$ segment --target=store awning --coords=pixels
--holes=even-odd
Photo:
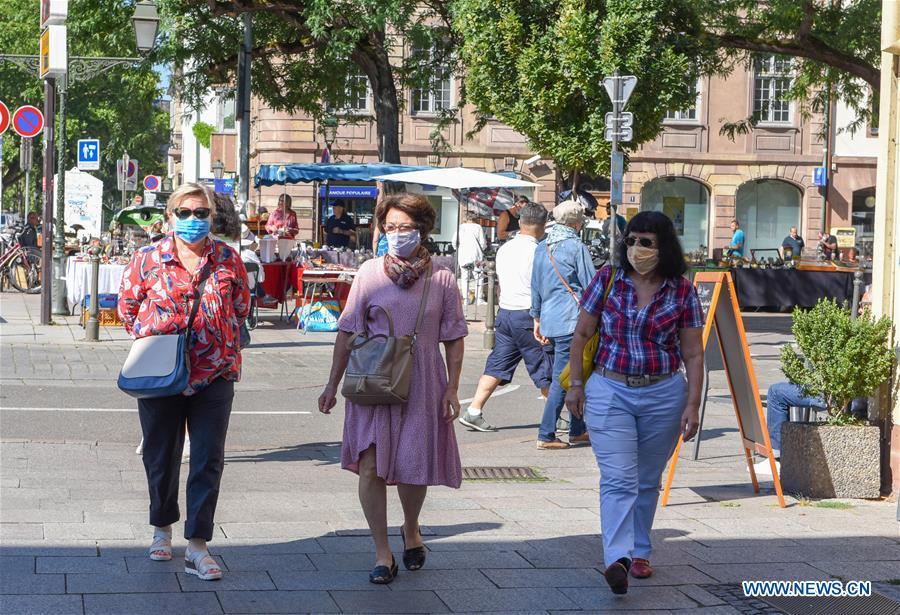
[[[269,164],[260,167],[254,179],[254,187],[290,184],[303,182],[324,181],[328,180],[337,181],[375,181],[375,177],[413,171],[429,170],[434,167],[377,163],[363,164],[324,163],[311,163],[307,164],[291,164],[287,165]]]
[[[522,188],[539,186],[538,184],[522,180],[502,174],[492,173],[461,167],[433,167],[427,169],[404,173],[395,177],[377,177],[376,179],[450,188],[457,190],[479,188]]]

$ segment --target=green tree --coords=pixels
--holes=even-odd
[[[707,43],[721,49],[724,59],[734,63],[752,61],[755,54],[775,54],[794,58],[794,77],[789,97],[805,103],[807,110],[824,111],[829,96],[840,96],[854,111],[858,118],[851,128],[855,129],[872,118],[873,97],[877,98],[880,87],[880,36],[881,0],[769,0],[762,2],[755,0],[686,0],[684,8],[702,22]],[[756,124],[756,118],[751,117],[732,125],[726,125],[726,132],[744,132]]]
[[[67,102],[67,145],[64,165],[68,169],[75,165],[77,138],[98,137],[101,142],[101,170],[95,173],[104,183],[106,201],[116,201],[115,163],[125,150],[140,163],[141,174],[165,173],[165,146],[168,142],[168,113],[156,104],[160,96],[159,77],[147,61],[137,65],[118,67],[90,80],[78,81],[69,87]],[[137,54],[131,20],[134,5],[116,0],[70,0],[67,23],[69,56],[99,56],[132,57]],[[4,19],[0,24],[0,50],[5,53],[37,55],[39,42],[39,5],[31,0],[6,0],[3,5]],[[0,98],[12,109],[25,102],[43,107],[43,87],[37,76],[6,62],[0,62]],[[9,187],[22,178],[18,154],[19,138],[10,131],[4,136],[2,185]],[[41,141],[36,137],[34,178],[38,187],[41,180]]]
[[[168,21],[169,37],[162,56],[177,65],[180,93],[194,108],[199,108],[212,88],[231,88],[236,84],[237,53],[243,38],[241,14],[250,13],[253,19],[252,92],[273,108],[291,112],[301,111],[320,119],[326,112],[326,107],[345,108],[357,93],[352,86],[356,75],[365,75],[373,93],[377,133],[384,161],[399,163],[399,115],[404,105],[403,87],[430,85],[431,70],[452,61],[447,12],[442,0],[308,0],[304,2],[273,2],[262,0],[222,1],[160,0],[159,4]],[[404,53],[404,47],[432,50],[429,53]]]
[[[466,67],[465,96],[483,114],[496,117],[526,136],[535,150],[555,161],[563,171],[609,175],[610,144],[604,140],[605,114],[612,110],[611,102],[602,85],[602,78],[616,71],[637,76],[639,82],[626,108],[634,114],[634,139],[622,147],[629,152],[658,135],[666,110],[686,108],[695,104],[694,84],[700,74],[721,69],[718,53],[704,42],[700,21],[677,0],[458,0],[455,5],[454,28],[462,40],[461,58]]]

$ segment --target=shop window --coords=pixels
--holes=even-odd
[[[745,234],[745,255],[749,255],[749,250],[760,249],[780,249],[784,237],[788,235],[792,226],[800,227],[801,195],[800,190],[788,183],[777,180],[754,180],[743,184],[739,187],[736,197],[736,216]],[[808,245],[814,245],[813,238],[805,238]]]
[[[431,76],[429,88],[413,88],[411,92],[412,98],[412,113],[417,114],[435,114],[452,107],[452,93],[453,79],[449,69],[442,67]],[[432,50],[413,47],[411,53],[413,57],[419,57],[423,63],[431,63]]]
[[[641,211],[658,211],[665,214],[672,220],[684,251],[691,252],[707,247],[709,208],[709,191],[704,185],[694,180],[678,177],[668,177],[655,179],[645,184],[641,191]]]
[[[693,106],[683,110],[667,111],[664,121],[666,123],[676,123],[681,122],[692,123],[696,123],[699,116],[699,111],[701,100],[701,81],[699,78],[694,87],[694,95],[695,101]]]
[[[755,62],[753,108],[753,115],[760,123],[790,123],[791,119],[790,107],[791,103],[787,96],[791,86],[791,63],[790,59],[772,55],[758,57]]]
[[[874,241],[875,207],[876,198],[875,187],[855,191],[852,196],[852,214],[851,223],[856,231],[856,244],[863,257],[871,255]]]

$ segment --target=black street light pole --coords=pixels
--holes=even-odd
[[[250,13],[244,13],[243,17],[244,33],[244,40],[239,54],[238,71],[237,114],[240,123],[239,136],[240,143],[239,164],[238,209],[246,214],[246,204],[249,199],[250,179],[249,147],[250,133],[251,81],[252,18]]]

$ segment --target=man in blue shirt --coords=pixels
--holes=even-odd
[[[738,257],[743,257],[745,252],[745,236],[744,231],[740,229],[740,225],[737,219],[731,221],[731,229],[733,232],[731,243],[728,247],[731,256]]]
[[[570,200],[559,204],[552,212],[556,223],[535,250],[531,282],[531,315],[534,319],[534,337],[542,343],[551,343],[553,350],[552,383],[548,394],[538,435],[537,448],[543,450],[565,449],[573,445],[588,445],[589,439],[583,418],[571,417],[568,443],[556,438],[556,425],[564,405],[565,393],[559,383],[559,376],[569,360],[570,348],[578,316],[581,295],[596,273],[588,248],[581,241],[580,232],[584,222],[583,208],[580,203]]]

